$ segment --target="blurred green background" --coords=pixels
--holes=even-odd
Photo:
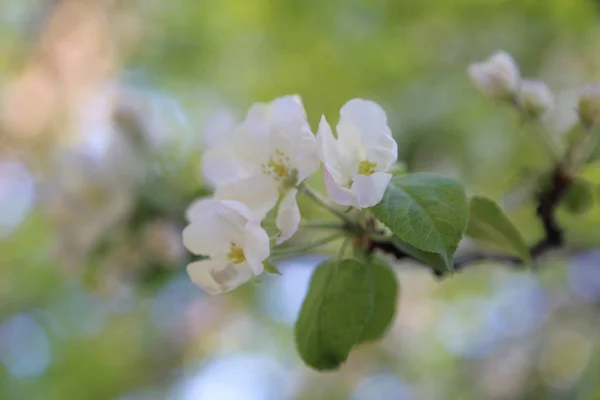
[[[197,196],[209,194],[198,168],[203,147],[242,118],[249,104],[287,94],[301,94],[314,130],[322,113],[335,122],[339,108],[353,96],[376,100],[387,112],[403,160],[411,171],[431,171],[463,180],[469,193],[484,193],[502,202],[529,242],[541,236],[526,178],[551,162],[533,134],[512,111],[481,96],[469,82],[464,69],[501,48],[513,54],[524,76],[544,79],[554,91],[558,106],[543,122],[559,141],[575,121],[577,94],[586,82],[600,81],[600,3],[590,0],[220,0],[0,0],[0,399],[239,400],[334,399],[600,399],[600,206],[575,217],[561,210],[560,221],[567,229],[568,250],[546,257],[540,270],[532,274],[496,264],[479,265],[439,282],[424,268],[404,262],[396,266],[402,289],[398,314],[391,332],[382,342],[359,348],[339,372],[319,374],[304,367],[295,352],[292,327],[312,269],[325,255],[286,260],[278,266],[284,276],[269,276],[224,296],[209,297],[191,283],[184,270],[189,257],[180,241],[184,209]],[[305,216],[317,211],[302,203]]]

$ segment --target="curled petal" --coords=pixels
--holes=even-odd
[[[338,184],[334,179],[328,169],[326,167],[324,174],[324,179],[326,190],[328,195],[332,200],[338,204],[346,206],[352,206],[356,207],[358,205],[355,197],[351,190],[348,188]]]
[[[276,240],[277,244],[280,244],[292,237],[297,230],[301,219],[300,211],[296,199],[297,189],[291,189],[284,196],[279,206],[276,221],[276,225],[280,233]]]
[[[373,174],[368,176],[362,175],[357,175],[354,180],[351,190],[356,200],[356,208],[366,208],[376,206],[382,199],[386,189],[392,177],[392,174],[379,172]]]
[[[246,261],[251,270],[254,275],[258,275],[264,271],[263,262],[270,254],[270,245],[269,238],[265,230],[260,225],[258,222],[250,221],[245,228],[245,237],[243,245]]]
[[[209,294],[214,295],[230,291],[251,279],[253,273],[247,263],[243,263],[234,265],[221,258],[222,259],[210,259],[193,262],[187,265],[187,270],[188,274],[193,282],[205,290]]]

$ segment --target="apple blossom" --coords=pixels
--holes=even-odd
[[[208,256],[208,259],[193,262],[188,265],[187,270],[193,282],[204,289],[210,294],[216,294],[232,290],[263,272],[263,262],[270,254],[269,238],[266,232],[260,225],[260,221],[244,204],[235,201],[208,199],[200,199],[191,205],[186,213],[189,224],[183,231],[183,242],[186,248],[194,254]]]
[[[525,112],[533,118],[537,118],[541,116],[553,107],[554,101],[552,93],[546,83],[540,80],[532,80],[528,79],[523,81],[521,86],[519,89],[518,100],[520,105]]]
[[[578,112],[580,120],[586,128],[590,128],[596,125],[600,120],[600,84],[588,84],[583,90],[580,96],[578,106]]]
[[[230,139],[205,153],[203,161],[203,172],[208,181],[216,187],[215,198],[239,201],[246,205],[261,218],[278,203],[282,193],[283,198],[278,209],[276,225],[280,232],[277,240],[278,244],[290,238],[297,230],[300,220],[299,209],[296,201],[297,187],[320,167],[316,144],[316,140],[309,127],[301,100],[298,96],[286,96],[275,99],[272,103],[258,103],[251,107],[245,120],[235,130]]]
[[[485,61],[472,64],[468,67],[468,74],[475,85],[484,93],[492,97],[500,99],[510,98],[518,88],[520,84],[520,73],[517,65],[509,54],[503,51],[498,51]]]
[[[325,167],[325,181],[327,193],[332,200],[339,204],[359,208],[372,207],[381,201],[392,175],[390,171],[397,159],[397,145],[387,124],[387,117],[384,110],[374,102],[361,99],[354,99],[347,102],[340,111],[340,120],[337,126],[337,140],[333,135],[331,128],[324,116],[321,120],[317,136],[320,157]]]

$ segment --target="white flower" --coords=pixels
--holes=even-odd
[[[600,120],[600,84],[588,84],[583,90],[579,98],[578,111],[579,117],[581,122],[586,128],[590,128],[596,125]]]
[[[206,178],[216,187],[215,198],[239,201],[246,205],[261,218],[278,203],[281,194],[285,195],[278,209],[276,224],[280,234],[277,239],[278,244],[290,238],[297,230],[300,220],[300,215],[296,199],[297,187],[320,167],[315,137],[310,130],[302,103],[298,96],[284,96],[268,104],[262,103],[251,106],[245,121],[237,127],[231,138],[221,145],[206,152],[203,161],[203,171]]]
[[[484,93],[495,98],[501,99],[510,97],[517,89],[520,83],[520,73],[517,65],[509,54],[503,51],[498,51],[485,61],[472,64],[468,67],[468,74],[475,85]]]
[[[325,167],[325,181],[327,193],[332,200],[339,204],[359,208],[372,207],[380,202],[392,176],[389,172],[396,162],[397,158],[397,145],[387,124],[387,118],[383,109],[374,102],[360,99],[353,99],[346,103],[340,111],[340,120],[337,126],[337,140],[333,135],[331,128],[326,119],[322,116],[317,136],[320,157]]]
[[[210,199],[201,199],[192,204],[186,213],[189,224],[183,231],[183,242],[186,248],[194,254],[208,256],[209,259],[193,262],[188,265],[187,270],[193,282],[203,288],[210,294],[216,294],[232,290],[263,272],[263,262],[269,255],[270,250],[268,234],[260,227],[260,222],[246,206],[239,202]]]
[[[553,107],[554,101],[553,95],[549,88],[543,81],[537,80],[524,80],[519,90],[519,103],[525,112],[533,118],[537,118],[541,116]]]

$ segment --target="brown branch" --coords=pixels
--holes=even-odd
[[[542,225],[544,234],[543,238],[531,247],[529,251],[532,259],[536,260],[549,251],[562,247],[564,243],[564,233],[556,218],[556,209],[559,203],[568,192],[572,184],[572,179],[560,165],[553,170],[549,186],[537,194],[536,214]],[[454,270],[457,271],[482,261],[498,261],[517,266],[522,265],[523,261],[519,258],[506,254],[480,253],[473,253],[458,257],[454,261]],[[393,255],[397,259],[415,259],[398,248],[392,243],[382,241],[372,240],[367,249],[370,252],[377,250]],[[435,276],[444,276],[445,272],[433,269]]]

